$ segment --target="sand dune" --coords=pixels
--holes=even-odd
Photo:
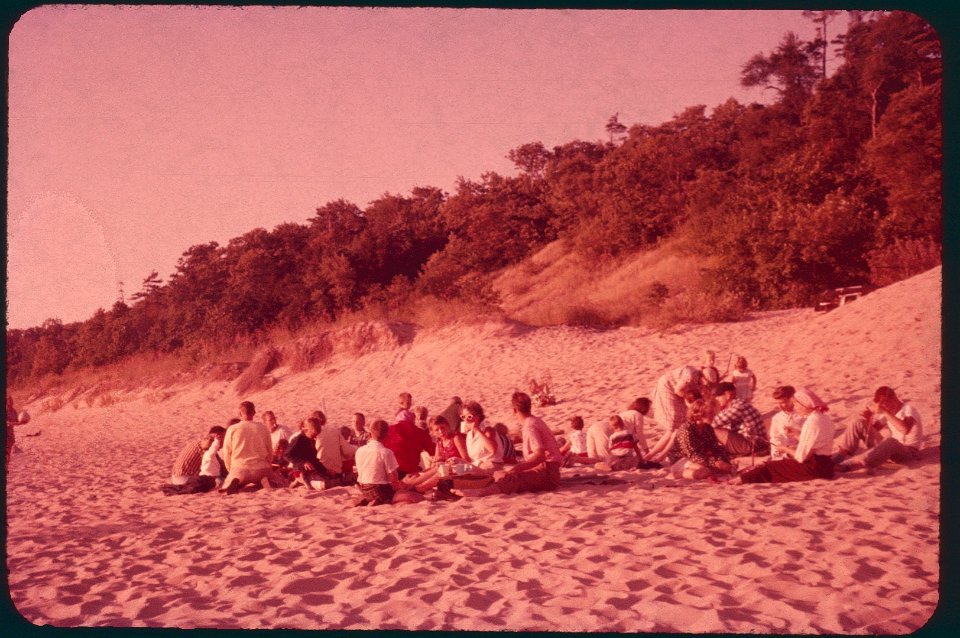
[[[20,438],[7,475],[8,562],[11,599],[29,622],[61,626],[521,630],[640,632],[908,633],[922,626],[938,604],[940,507],[940,268],[821,315],[805,309],[760,313],[743,322],[679,327],[666,335],[638,328],[601,331],[488,323],[450,327],[391,348],[355,356],[335,355],[321,367],[299,374],[275,370],[276,385],[247,397],[291,426],[316,407],[324,409],[334,424],[347,424],[351,412],[390,417],[400,390],[438,412],[453,394],[482,402],[492,419],[509,422],[509,393],[524,386],[525,375],[550,374],[559,404],[538,411],[552,427],[563,428],[576,413],[591,423],[623,408],[632,398],[650,394],[660,373],[676,365],[699,362],[704,348],[716,349],[721,369],[731,353],[745,354],[759,379],[756,403],[763,412],[773,411],[770,389],[781,383],[806,384],[824,398],[841,428],[871,397],[876,385],[890,384],[922,412],[927,438],[924,458],[913,466],[883,466],[874,477],[861,472],[804,484],[733,486],[677,481],[638,471],[605,474],[586,468],[565,469],[562,489],[555,493],[357,509],[345,506],[352,493],[347,487],[312,493],[286,490],[165,497],[157,490],[184,441],[233,416],[239,399],[227,381],[181,386],[166,399],[154,392],[129,393],[112,406],[49,411],[28,405],[41,436]]]

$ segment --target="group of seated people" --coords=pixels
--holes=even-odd
[[[762,415],[736,384],[689,365],[665,373],[659,380],[652,398],[638,397],[625,410],[587,428],[581,416],[572,418],[569,433],[551,431],[540,417],[533,416],[531,396],[519,391],[511,396],[511,406],[521,434],[515,441],[504,423],[490,424],[480,403],[454,397],[443,412],[430,418],[425,407],[412,408],[412,395],[402,392],[393,424],[379,418],[368,424],[362,412],[354,414],[352,428],[329,426],[322,410],[310,414],[292,437],[269,410],[256,422],[253,403],[241,402],[239,416],[224,427],[214,427],[200,440],[190,442],[178,456],[170,485],[162,487],[167,495],[219,489],[229,495],[246,485],[324,487],[357,483],[360,492],[355,506],[418,501],[429,496],[438,500],[557,489],[562,465],[591,464],[608,471],[663,468],[669,476],[736,483],[787,482],[833,477],[835,472],[877,467],[888,459],[903,463],[918,458],[923,428],[918,411],[885,385],[875,391],[873,408],[864,410],[834,450],[835,427],[824,401],[806,387],[778,386],[772,394],[779,407],[767,432]],[[644,419],[652,415],[667,431],[650,447],[644,435]],[[751,456],[750,468],[739,471],[733,458]],[[862,442],[866,452],[856,454]]]

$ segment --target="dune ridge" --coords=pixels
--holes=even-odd
[[[558,430],[576,413],[591,423],[625,407],[632,398],[650,394],[658,376],[673,366],[699,363],[704,348],[716,349],[721,370],[730,354],[744,354],[759,378],[756,403],[763,413],[773,411],[770,389],[781,383],[808,385],[827,401],[840,429],[869,400],[876,385],[890,384],[922,412],[926,437],[924,457],[912,467],[885,465],[873,477],[860,472],[825,481],[788,485],[721,486],[672,480],[637,471],[605,474],[584,468],[565,469],[560,492],[378,508],[348,508],[349,487],[310,493],[292,490],[163,498],[158,490],[183,442],[234,415],[239,399],[227,379],[124,394],[110,405],[39,411],[24,429],[42,434],[20,438],[7,475],[8,562],[11,598],[27,621],[58,626],[137,626],[245,628],[600,631],[623,632],[909,633],[924,625],[939,601],[941,270],[936,268],[822,315],[806,309],[758,313],[739,323],[680,326],[662,334],[648,329],[531,328],[511,322],[459,325],[398,340],[390,349],[330,351],[320,366],[300,373],[283,367],[272,370],[273,386],[246,396],[290,427],[315,408],[325,409],[332,423],[344,425],[353,411],[389,418],[401,390],[437,413],[453,394],[481,401],[491,418],[509,423],[509,394],[531,376],[550,374],[559,404],[537,411]],[[648,422],[648,439],[662,430]]]

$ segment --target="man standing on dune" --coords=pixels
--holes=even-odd
[[[222,491],[228,494],[234,494],[243,486],[250,483],[267,483],[262,480],[268,478],[271,472],[271,463],[273,455],[273,447],[270,432],[264,423],[252,420],[256,412],[253,402],[245,401],[240,404],[239,410],[240,422],[228,428],[224,437],[223,452],[223,461],[228,472]]]

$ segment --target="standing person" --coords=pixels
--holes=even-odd
[[[838,467],[841,473],[863,467],[870,469],[877,467],[889,459],[899,463],[905,463],[919,458],[919,452],[923,439],[922,421],[919,412],[910,404],[901,400],[893,389],[887,386],[880,386],[874,393],[874,410],[866,409],[852,427],[847,430],[838,452],[834,457],[834,461],[842,461]],[[861,440],[867,449],[864,453],[844,461],[844,457],[855,454]],[[884,437],[882,432],[885,428],[888,432],[888,436]]]
[[[503,466],[504,450],[494,428],[485,421],[485,414],[481,405],[475,401],[470,401],[464,404],[461,414],[461,422],[466,425],[467,431],[465,439],[467,452],[471,463],[479,469],[491,472],[498,470]]]
[[[799,442],[799,436],[804,418],[795,411],[793,400],[795,389],[791,386],[779,386],[774,391],[772,396],[777,402],[780,409],[771,419],[770,436],[771,460],[777,460],[788,457],[784,449],[795,449]]]
[[[715,389],[715,400],[721,411],[713,418],[713,426],[717,437],[731,456],[746,456],[754,454],[764,456],[769,453],[769,445],[761,414],[753,405],[737,396],[737,390],[732,382],[720,382]]]
[[[356,452],[357,483],[361,496],[354,502],[354,506],[379,505],[391,503],[396,490],[402,488],[398,475],[398,463],[393,452],[384,446],[383,442],[388,433],[389,425],[383,420],[375,420],[369,427],[370,440]]]
[[[349,465],[353,458],[356,450],[342,435],[340,428],[329,425],[325,414],[317,409],[312,415],[320,422],[320,430],[316,442],[316,446],[318,458],[332,478],[339,478],[342,474],[345,465]]]
[[[240,404],[239,411],[240,422],[228,428],[224,437],[223,458],[228,473],[222,491],[228,494],[235,494],[243,486],[250,483],[265,483],[271,472],[272,466],[273,448],[269,430],[262,422],[254,421],[255,407],[252,402],[245,401]]]
[[[704,365],[700,368],[704,393],[709,396],[713,396],[715,387],[720,381],[720,376],[718,368],[716,366],[716,355],[714,351],[706,349],[704,357]]]
[[[752,402],[753,395],[756,389],[757,381],[755,374],[748,368],[747,360],[742,356],[737,356],[735,362],[734,370],[730,373],[731,381],[736,388],[736,397],[747,402]]]
[[[425,451],[432,456],[435,451],[435,444],[429,433],[416,426],[414,422],[414,414],[408,410],[404,415],[404,419],[389,426],[387,435],[383,442],[385,446],[393,452],[399,467],[398,475],[401,480],[407,475],[416,474],[420,471],[420,454]]]
[[[271,434],[271,439],[273,447],[273,464],[278,465],[282,464],[285,449],[289,443],[290,435],[289,429],[278,423],[275,415],[273,411],[265,411],[262,416],[264,422]]]
[[[479,497],[497,493],[506,494],[521,492],[552,491],[559,487],[562,458],[556,439],[542,419],[532,415],[532,403],[528,394],[516,391],[511,397],[513,412],[521,428],[523,454],[524,460],[511,468],[497,471],[493,474],[494,482],[490,485],[480,489],[465,489],[460,491],[463,496]]]
[[[628,407],[629,408],[618,415],[624,423],[626,429],[633,437],[644,455],[650,451],[646,441],[643,428],[644,424],[644,416],[649,413],[651,405],[651,400],[645,397],[641,397],[634,400]]]
[[[829,408],[810,390],[802,387],[796,389],[793,398],[794,408],[805,418],[796,449],[780,446],[790,456],[779,460],[773,460],[742,472],[732,483],[779,483],[812,480],[817,478],[832,479],[834,475],[834,464],[831,457],[835,429],[832,419],[825,414]]]
[[[682,366],[664,374],[659,378],[652,397],[652,418],[669,432],[675,432],[686,420],[686,404],[685,399],[688,394],[700,394],[700,370],[691,366]]]

